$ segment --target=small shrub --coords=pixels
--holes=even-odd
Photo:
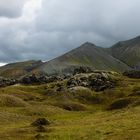
[[[40,126],[49,125],[50,123],[47,119],[43,118],[39,118],[33,122],[32,125],[35,126]]]
[[[60,107],[66,110],[71,111],[82,111],[86,110],[86,108],[83,104],[77,103],[73,103],[69,102],[71,103],[62,103],[58,105]]]

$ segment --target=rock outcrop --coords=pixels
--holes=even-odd
[[[18,81],[14,79],[9,79],[1,77],[0,78],[0,87],[4,87],[16,84],[17,82],[18,84]]]
[[[80,86],[87,87],[95,90],[96,91],[102,91],[108,88],[112,88],[115,87],[116,81],[117,81],[115,77],[114,79],[114,74],[118,74],[116,73],[114,73],[102,71],[94,71],[94,72],[86,74],[85,73],[81,74],[78,74],[74,76],[67,80],[67,86],[71,88],[71,87]]]

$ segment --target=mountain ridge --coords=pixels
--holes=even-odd
[[[120,60],[132,68],[136,69],[135,68],[137,67],[138,69],[140,66],[140,36],[139,36],[137,37],[136,37],[132,39],[124,41],[121,41],[112,46],[113,47],[108,48],[108,53],[112,55],[114,57]]]
[[[19,77],[24,75],[33,73],[38,74],[46,74],[67,73],[71,73],[75,67],[85,66],[90,67],[94,69],[101,70],[108,70],[120,72],[123,72],[130,69],[140,69],[140,36],[137,37],[129,40],[123,41],[121,41],[108,48],[103,48],[92,43],[88,42],[86,42],[80,46],[64,54],[49,61],[45,62],[32,60],[33,61],[28,61],[9,64],[4,66],[0,67],[0,76],[14,76]]]
[[[114,58],[109,54],[108,54],[104,51],[102,47],[95,46],[94,44],[87,42],[86,42],[79,47],[75,49],[74,49],[67,53],[48,62],[46,62],[43,64],[43,68],[41,65],[40,69],[42,69],[48,73],[52,72],[53,71],[57,71],[57,69],[60,73],[64,71],[62,70],[68,67],[85,66],[92,67],[96,69],[103,70],[113,70],[120,71],[120,68],[121,68],[123,70],[130,68],[125,64],[124,64],[119,60],[115,58]],[[119,69],[118,66],[120,67]]]

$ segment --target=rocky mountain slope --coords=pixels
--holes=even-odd
[[[107,70],[122,71],[129,69],[129,66],[128,66],[119,60],[113,57],[109,54],[105,52],[103,48],[95,46],[94,44],[90,43],[87,42],[79,47],[65,54],[50,61],[45,63],[38,68],[38,70],[43,71],[50,74],[55,73],[63,73],[72,71],[75,67],[84,66],[92,67],[92,68],[100,70]]]
[[[118,42],[118,43],[114,45],[110,48],[108,49],[109,53],[109,54],[123,62],[129,66],[136,69],[140,69],[140,36],[136,37],[136,38],[125,41]]]

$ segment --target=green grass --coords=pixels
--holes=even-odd
[[[47,85],[21,86],[23,85],[11,86],[0,89],[0,101],[2,98],[3,103],[0,102],[0,135],[0,139],[5,140],[33,140],[37,139],[42,140],[92,140],[140,140],[140,120],[139,122],[140,115],[140,107],[138,103],[134,105],[135,100],[133,99],[139,100],[139,95],[135,94],[140,90],[140,79],[130,79],[122,76],[117,85],[114,89],[109,89],[102,92],[97,92],[89,90],[78,90],[75,92],[66,91],[62,92],[56,92],[55,89],[56,83],[54,83]],[[38,118],[42,118],[42,117],[47,119],[52,123],[48,126],[45,126],[46,132],[38,132],[36,127],[33,127],[31,124]],[[129,106],[125,106],[127,107],[120,109],[106,110],[113,102],[115,102],[121,99],[131,99],[132,101]],[[23,102],[27,105],[23,106],[17,106],[17,102],[19,103]],[[72,107],[71,111],[64,107]]]

